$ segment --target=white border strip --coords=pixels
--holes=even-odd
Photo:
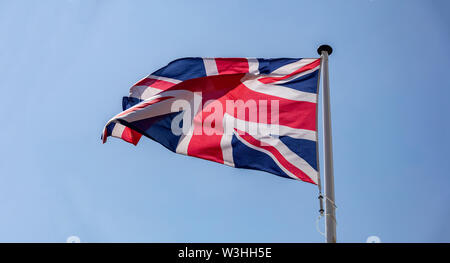
[[[208,76],[219,75],[216,62],[214,58],[203,58],[204,65],[205,67],[206,75]]]

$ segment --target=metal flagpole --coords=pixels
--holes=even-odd
[[[326,207],[325,205],[326,231],[326,243],[336,243],[336,230],[335,203],[334,182],[333,161],[332,144],[332,130],[331,123],[330,100],[329,87],[328,64],[328,57],[332,52],[332,48],[328,45],[321,45],[317,51],[321,56],[322,64],[322,83],[323,91],[322,95],[323,115],[323,126],[324,166],[325,196]]]

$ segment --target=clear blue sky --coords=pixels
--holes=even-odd
[[[338,229],[338,240],[344,242],[364,242],[368,236],[377,235],[384,242],[450,242],[450,191],[450,126],[449,122],[450,104],[450,54],[450,5],[448,1],[389,1],[385,0],[345,1],[90,1],[0,1],[0,87],[2,102],[0,106],[0,241],[62,242],[74,234],[85,242],[323,242],[323,237],[316,232],[315,221],[318,215],[317,188],[313,185],[286,179],[262,172],[238,169],[175,154],[145,137],[137,147],[114,138],[103,146],[99,136],[106,121],[121,110],[121,99],[134,82],[179,57],[192,56],[225,57],[317,57],[316,48],[325,42],[333,46],[334,52],[330,57],[330,69]]]

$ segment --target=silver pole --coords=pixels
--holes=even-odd
[[[330,100],[329,87],[328,64],[328,57],[332,52],[332,48],[327,45],[322,45],[317,50],[322,59],[322,78],[323,80],[322,84],[323,90],[322,96],[323,114],[323,126],[324,166],[325,195],[326,211],[325,209],[326,226],[326,243],[336,243],[336,236],[335,195],[334,188],[333,155],[332,148],[332,130],[331,123]]]

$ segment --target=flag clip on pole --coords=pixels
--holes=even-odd
[[[323,92],[322,98],[323,130],[324,163],[325,200],[326,206],[325,204],[326,240],[327,243],[336,243],[336,219],[335,212],[336,208],[335,204],[334,181],[333,163],[332,142],[332,131],[331,122],[330,101],[329,84],[328,67],[328,57],[333,51],[330,45],[321,45],[317,51],[321,57],[322,65],[321,69],[322,75],[322,88]]]

